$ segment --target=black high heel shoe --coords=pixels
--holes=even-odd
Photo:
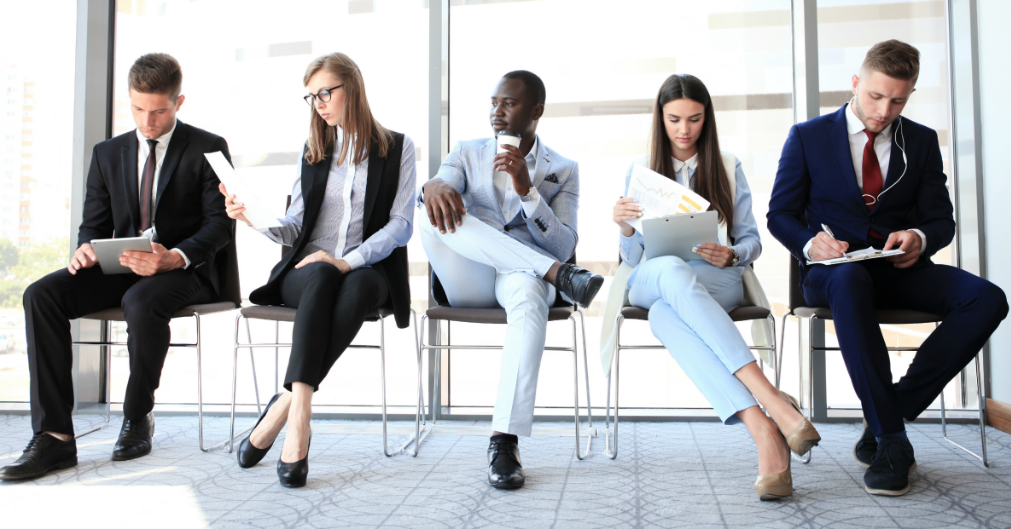
[[[308,453],[311,446],[311,431],[310,436],[307,446],[307,451],[306,456],[302,459],[293,463],[284,463],[279,456],[277,467],[277,474],[281,485],[285,487],[292,488],[303,487],[306,483],[308,471]]]
[[[238,463],[241,468],[248,468],[253,466],[262,460],[272,447],[273,442],[267,448],[261,449],[256,447],[251,443],[250,438],[253,432],[267,414],[270,408],[278,399],[283,393],[278,393],[272,397],[263,411],[256,424],[249,434],[241,443],[237,451],[237,459]]]

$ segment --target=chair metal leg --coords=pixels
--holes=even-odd
[[[112,346],[103,344],[100,348],[100,354],[105,355],[106,361],[105,386],[105,399],[107,407],[107,412],[104,422],[95,427],[90,428],[80,433],[75,433],[74,438],[79,438],[90,434],[100,430],[109,425],[111,421],[111,396]],[[114,322],[106,320],[105,323],[110,335],[113,323]]]
[[[982,389],[979,355],[978,353],[974,359],[976,376],[977,394],[979,412],[981,443],[981,456],[952,440],[947,436],[946,425],[946,410],[945,405],[944,392],[942,391],[940,396],[941,406],[941,415],[942,435],[943,439],[981,461],[986,468],[990,468],[987,456],[986,424],[985,399]]]
[[[586,337],[585,320],[582,311],[577,305],[574,311],[579,315],[582,338],[585,388],[587,400],[587,417],[588,421],[586,447],[582,457],[579,456],[577,447],[577,457],[581,460],[588,456],[590,452],[593,438],[597,436],[597,429],[593,426],[592,407],[590,396],[590,380],[588,372],[588,356],[586,342]],[[577,350],[574,351],[575,366],[576,372],[576,388],[578,392],[578,345],[574,340],[574,346]],[[578,409],[578,394],[575,401]],[[578,430],[577,432],[577,441],[578,439]]]
[[[614,354],[612,360],[612,366],[608,377],[607,398],[605,422],[605,454],[612,460],[616,459],[618,452],[618,439],[619,403],[618,397],[619,393],[619,357],[621,348],[620,343],[620,333],[624,318],[619,314],[616,319],[616,337]],[[612,379],[614,384],[615,413],[614,418],[614,438],[613,449],[610,440],[610,418],[611,408],[610,404]]]
[[[815,317],[810,317],[808,320],[808,347],[805,353],[807,358],[808,376],[807,407],[809,420],[813,420],[813,398],[814,394],[813,381],[813,341]],[[791,453],[791,457],[798,459],[801,463],[806,464],[810,463],[813,453],[813,448],[803,457],[799,457]],[[798,317],[798,342],[800,342],[800,321]],[[801,381],[801,391],[803,388],[803,381]],[[784,316],[784,332],[785,330],[785,318]]]
[[[580,419],[579,414],[580,408],[579,404],[578,377],[578,343],[575,317],[571,316],[568,318],[572,325],[572,340],[574,388],[574,417],[575,439],[575,454],[578,460],[582,460],[588,455],[592,438],[591,434],[588,430],[586,453],[580,453]]]
[[[383,451],[387,457],[391,457],[396,454],[389,452],[388,445],[388,435],[387,430],[388,426],[387,415],[386,386],[385,353],[385,343],[384,318],[380,317],[378,321],[380,326],[380,346],[381,368],[382,412]]]
[[[415,343],[418,367],[417,376],[417,385],[418,401],[416,404],[416,416],[415,435],[403,444],[400,449],[400,453],[404,453],[409,446],[413,443],[412,457],[416,457],[419,451],[421,442],[431,433],[434,423],[430,426],[424,421],[424,396],[422,378],[423,361],[422,357],[418,323],[416,312],[412,308],[411,313],[415,336]],[[422,425],[426,426],[422,432]]]
[[[235,324],[235,339],[233,353],[232,393],[230,417],[229,435],[227,452],[232,453],[234,449],[234,443],[235,439],[240,438],[254,429],[255,423],[237,434],[234,433],[237,386],[237,373],[238,351],[242,346],[239,341],[239,335],[240,321],[244,320],[246,325],[248,344],[252,344],[251,331],[248,319],[243,316],[240,312],[236,317]],[[258,387],[258,380],[256,372],[254,349],[248,346],[250,357],[256,405],[257,405],[257,415],[262,415],[262,408],[259,396]]]
[[[274,394],[279,393],[279,347],[275,347],[275,365],[274,390]],[[274,342],[275,344],[279,343],[279,328],[280,322],[275,320],[275,338]],[[250,343],[252,343],[251,336],[250,334]],[[249,331],[247,321],[247,332]]]
[[[792,312],[788,310],[781,318],[781,327],[780,338],[778,342],[779,348],[777,352],[776,364],[777,368],[775,376],[775,385],[777,389],[780,389],[782,368],[783,350],[785,347],[785,329],[787,321]]]

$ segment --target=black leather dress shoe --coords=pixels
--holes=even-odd
[[[69,468],[78,465],[76,442],[74,438],[64,441],[46,433],[35,434],[23,452],[22,456],[13,463],[0,469],[0,480],[16,480],[40,477],[53,470]]]
[[[522,467],[518,445],[518,439],[511,435],[497,435],[491,437],[488,453],[488,460],[489,464],[488,477],[490,485],[499,489],[517,489],[523,486],[525,482],[525,477]]]
[[[864,480],[866,492],[877,495],[900,496],[910,492],[909,477],[917,467],[912,446],[908,440],[903,438],[886,438],[879,445],[870,465],[865,472]]]
[[[859,465],[865,468],[870,467],[873,458],[878,448],[878,444],[876,438],[870,430],[865,421],[863,433],[861,437],[855,444],[853,448],[853,458]]]
[[[153,413],[149,413],[141,419],[137,420],[124,419],[120,434],[111,457],[113,461],[128,461],[149,454],[152,448],[152,438],[154,434],[155,423]]]
[[[277,473],[280,484],[285,487],[290,488],[297,488],[302,487],[306,484],[308,471],[308,451],[311,446],[311,434],[307,446],[307,450],[306,457],[293,463],[284,463],[279,456],[277,467]]]
[[[253,466],[262,460],[272,447],[273,442],[268,447],[261,449],[254,446],[250,440],[252,434],[266,415],[271,407],[278,399],[282,393],[278,393],[272,397],[264,409],[256,424],[250,432],[250,435],[245,438],[241,443],[237,451],[237,459],[238,463],[241,468],[248,468]]]
[[[556,288],[564,294],[571,300],[583,307],[588,307],[603,284],[603,277],[571,264],[565,263],[558,269],[555,282]]]

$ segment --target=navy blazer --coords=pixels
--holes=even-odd
[[[953,240],[955,224],[936,131],[900,116],[893,125],[891,156],[883,188],[888,190],[872,210],[868,211],[857,183],[848,137],[846,117],[847,104],[837,111],[793,126],[784,145],[771,197],[767,217],[769,231],[805,266],[804,247],[822,229],[821,224],[829,225],[837,239],[848,242],[852,251],[883,243],[869,239],[868,232],[872,228],[887,238],[891,232],[917,228],[926,235],[926,247],[921,249],[921,259],[927,259]],[[905,175],[898,181],[904,167],[903,157],[898,145],[904,144],[908,164]]]

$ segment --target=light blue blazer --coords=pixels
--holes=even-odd
[[[435,177],[442,179],[461,193],[466,209],[466,213],[518,240],[542,254],[564,263],[573,255],[577,242],[577,217],[579,190],[578,164],[560,155],[545,145],[538,137],[539,151],[535,171],[531,178],[541,197],[534,215],[527,217],[522,207],[516,217],[505,219],[493,182],[493,160],[496,155],[497,145],[495,138],[459,142],[445,159]]]

